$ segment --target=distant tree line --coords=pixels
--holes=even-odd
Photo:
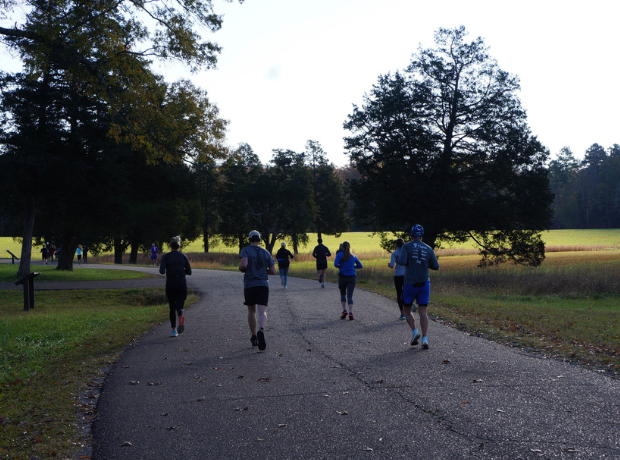
[[[616,144],[607,149],[595,143],[587,149],[583,160],[579,161],[575,158],[572,151],[566,147],[562,149],[554,160],[549,163],[549,177],[551,190],[554,195],[552,228],[559,229],[565,228],[582,229],[620,228],[620,145]]]
[[[304,152],[299,153],[289,150],[275,150],[269,164],[264,166],[248,144],[242,144],[220,164],[213,162],[197,164],[195,170],[201,189],[200,193],[203,213],[202,230],[205,251],[218,242],[241,249],[247,245],[247,234],[254,228],[261,233],[267,249],[271,252],[277,240],[287,240],[297,254],[299,246],[309,243],[307,232],[336,235],[349,230],[349,204],[346,193],[346,185],[339,177],[337,169],[328,162],[319,143],[315,141],[308,141]]]

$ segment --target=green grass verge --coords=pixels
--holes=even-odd
[[[499,296],[487,295],[477,298],[473,296],[453,296],[438,295],[434,314],[459,328],[506,344],[543,352],[551,357],[567,359],[588,366],[596,366],[615,373],[620,373],[620,311],[618,307],[620,299],[619,295],[598,295],[580,298],[568,298],[557,295],[549,296]]]
[[[114,280],[137,279],[153,278],[155,275],[129,270],[116,270],[75,267],[73,271],[64,271],[56,270],[56,266],[48,265],[46,266],[40,265],[31,266],[31,272],[40,272],[41,274],[35,279],[35,283],[39,281],[99,281]],[[19,279],[17,275],[18,265],[6,264],[0,264],[0,282],[13,282]]]
[[[134,339],[168,318],[168,309],[163,288],[141,289],[70,291],[45,291],[38,294],[36,311],[23,312],[21,292],[0,291],[0,458],[18,459],[31,458],[69,458],[80,450],[83,434],[77,415],[81,408],[86,415],[91,405],[79,399],[78,395],[84,394],[93,379],[101,378],[102,368],[114,362],[124,347]],[[188,304],[194,303],[198,298],[192,294],[188,299]]]

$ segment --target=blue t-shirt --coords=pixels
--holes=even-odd
[[[400,255],[398,259],[398,265],[405,265],[405,273],[404,284],[411,285],[428,281],[430,279],[428,269],[439,270],[439,265],[436,256],[431,247],[419,240],[414,240],[403,245]]]
[[[344,252],[336,255],[334,263],[335,267],[340,269],[339,272],[346,276],[355,276],[356,274],[355,269],[361,269],[362,265],[355,255],[351,254],[347,261],[342,260],[344,256]]]
[[[250,246],[242,249],[239,257],[248,259],[248,264],[244,276],[244,288],[246,289],[258,286],[269,286],[268,277],[268,271],[269,267],[274,266],[274,262],[269,252],[259,246]]]

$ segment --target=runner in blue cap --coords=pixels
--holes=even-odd
[[[406,320],[412,331],[411,346],[417,345],[421,336],[423,349],[429,349],[427,334],[428,326],[427,306],[429,302],[430,290],[430,279],[428,269],[439,270],[439,265],[435,253],[429,246],[422,242],[424,231],[422,225],[414,225],[411,230],[412,241],[404,244],[399,255],[398,264],[405,266],[405,274],[403,292],[403,308]],[[416,326],[415,319],[412,313],[415,309],[414,300],[419,308],[421,335]]]

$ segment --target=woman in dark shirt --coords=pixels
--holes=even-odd
[[[159,269],[161,274],[166,274],[166,295],[168,299],[170,310],[170,319],[172,330],[171,337],[175,337],[184,330],[184,320],[183,311],[184,305],[187,295],[187,285],[185,276],[192,274],[190,263],[186,256],[179,251],[181,244],[181,238],[177,236],[170,241],[171,252],[167,253],[162,257]],[[177,329],[176,323],[177,313],[179,318],[179,325]]]

